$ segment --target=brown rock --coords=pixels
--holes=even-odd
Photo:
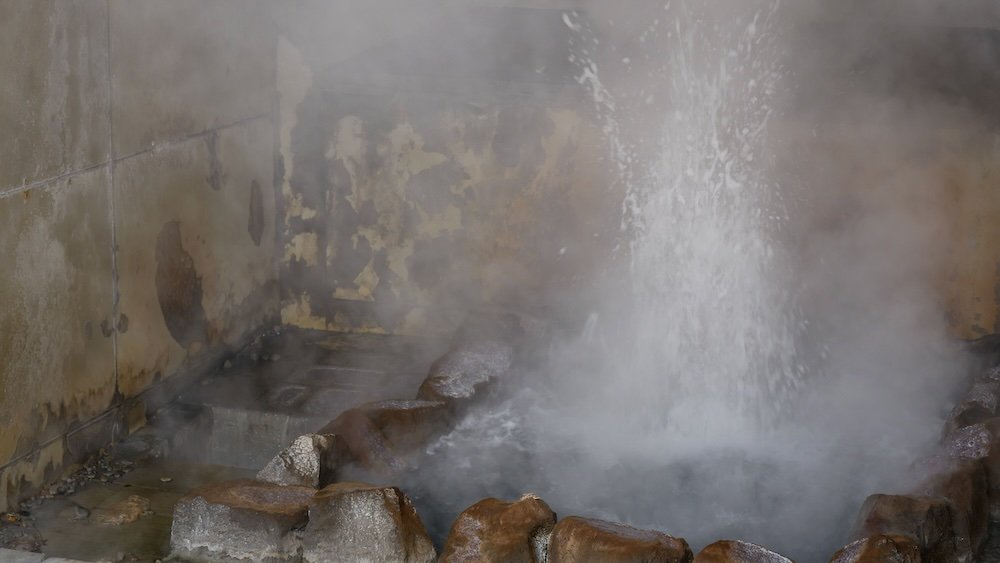
[[[485,341],[460,345],[437,361],[432,367],[430,373],[421,386],[418,392],[418,398],[433,401],[441,401],[453,406],[459,405],[472,400],[496,379],[504,376],[510,370],[513,363],[514,351],[511,345],[498,341]]]
[[[532,495],[525,495],[520,500],[511,502],[490,498],[482,500],[465,510],[452,525],[439,563],[477,562],[496,562],[519,561],[538,563],[546,561],[549,537],[556,522],[556,515],[544,501]]]
[[[435,436],[448,426],[449,414],[443,402],[419,400],[391,400],[371,403],[359,407],[373,422],[390,443],[395,450],[403,452],[423,447]]]
[[[144,514],[149,511],[150,505],[149,499],[138,495],[131,495],[123,500],[106,507],[99,507],[93,511],[93,516],[98,523],[108,525],[122,525],[131,523],[136,521]]]
[[[861,538],[883,535],[900,535],[913,537],[919,546],[923,560],[938,563],[950,563],[959,561],[957,551],[952,503],[946,498],[875,494],[868,497],[860,511],[855,536]]]
[[[295,561],[301,547],[300,538],[296,532],[307,520],[308,506],[316,490],[307,487],[287,486],[246,480],[211,484],[192,491],[178,501],[174,510],[170,544],[173,555],[181,558],[216,561],[240,560],[255,563],[283,561]]]
[[[915,540],[908,536],[881,535],[858,540],[841,549],[834,554],[831,563],[921,563],[920,549]]]
[[[322,428],[318,433],[335,435],[337,444],[337,458],[344,464],[354,462],[367,469],[383,473],[390,473],[402,470],[407,466],[396,454],[385,437],[370,418],[360,409],[355,408],[344,412],[334,420]],[[325,486],[331,483],[320,483]]]
[[[982,461],[978,459],[964,459],[936,457],[921,461],[916,468],[924,477],[916,492],[921,495],[947,498],[953,505],[953,521],[956,538],[956,546],[960,556],[969,558],[979,551],[987,539],[989,523],[989,494],[986,470]]]
[[[991,447],[984,461],[987,474],[987,480],[989,488],[990,519],[994,521],[1000,521],[1000,448],[996,442],[994,442],[994,447]]]
[[[426,444],[429,439],[447,426],[448,413],[444,403],[424,400],[402,401],[397,400],[371,403],[346,411],[320,430],[319,434],[333,434],[337,436],[338,458],[343,462],[353,461],[365,468],[383,473],[392,473],[404,469],[406,465],[400,455]],[[320,484],[326,485],[329,481]]]
[[[731,541],[725,540],[716,542],[706,547],[694,557],[694,563],[794,563],[792,560],[758,545],[741,541]]]
[[[373,563],[389,562],[422,563],[435,561],[436,552],[412,503],[400,490],[394,487],[380,487],[359,483],[344,482],[327,486],[316,494],[309,506],[309,522],[303,535],[303,560],[307,563],[326,563],[332,561],[365,561]]]
[[[576,517],[568,517],[557,524],[553,530],[548,553],[550,563],[579,563],[593,561],[621,563],[692,563],[693,555],[686,541],[656,531],[642,530],[619,524],[599,520]]]

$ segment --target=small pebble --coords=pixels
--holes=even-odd
[[[88,518],[91,513],[88,509],[80,505],[75,505],[74,510],[74,518],[78,520],[82,520]]]
[[[167,483],[172,482],[173,479],[169,477],[161,477],[160,480],[163,483]]]

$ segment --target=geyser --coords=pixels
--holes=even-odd
[[[625,288],[628,318],[615,320],[627,336],[606,351],[617,373],[598,397],[643,430],[726,433],[773,422],[806,371],[797,358],[796,342],[801,326],[789,277],[788,261],[777,237],[787,216],[773,172],[774,161],[766,142],[781,76],[774,38],[778,2],[749,10],[747,5],[720,15],[690,3],[667,4],[662,18],[641,35],[645,57],[622,59],[625,70],[646,73],[638,93],[626,92],[610,101],[595,62],[584,60],[584,80],[595,91],[614,146],[624,148],[616,156],[626,192],[623,226],[627,236],[631,287]],[[645,135],[636,140],[626,136],[635,128],[622,124],[641,115]]]
[[[499,399],[472,412],[455,430],[432,445],[409,486],[426,509],[452,511],[431,518],[430,527],[441,536],[454,515],[480,497],[539,493],[561,514],[587,514],[684,536],[697,548],[721,537],[764,543],[800,561],[822,561],[846,541],[857,508],[870,492],[898,490],[908,464],[932,448],[949,395],[964,367],[962,355],[946,336],[943,317],[923,268],[938,258],[929,242],[936,232],[927,214],[872,206],[855,214],[842,230],[813,233],[796,214],[816,203],[852,199],[852,195],[817,175],[787,173],[776,149],[782,128],[775,126],[807,75],[788,72],[796,47],[787,43],[799,23],[777,2],[681,2],[670,2],[646,14],[620,14],[598,34],[580,13],[567,14],[564,21],[573,30],[580,81],[594,95],[623,197],[622,243],[617,256],[609,256],[596,301],[576,302],[590,311],[586,324],[554,346],[541,366],[518,381],[509,381]],[[827,107],[811,107],[809,111],[834,113],[872,95],[860,89]],[[883,115],[860,110],[857,118],[879,126]],[[622,22],[629,16],[648,23],[640,32]],[[879,237],[879,223],[905,235]],[[881,139],[890,145],[911,142],[887,133]],[[821,260],[802,251],[817,247],[827,250]]]

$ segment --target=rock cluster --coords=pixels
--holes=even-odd
[[[984,372],[953,409],[944,426],[940,454],[914,462],[911,476],[916,484],[907,495],[876,494],[869,497],[861,508],[855,532],[856,541],[842,549],[834,558],[835,563],[879,561],[961,563],[975,561],[987,540],[990,520],[1000,520],[1000,392],[1000,367]]]
[[[483,499],[464,510],[452,525],[439,558],[412,501],[398,488],[343,480],[343,469],[355,467],[389,479],[408,467],[407,457],[453,426],[458,416],[518,368],[518,359],[537,351],[538,335],[547,333],[542,324],[523,315],[480,311],[478,320],[468,324],[455,347],[433,365],[416,398],[368,403],[346,411],[315,433],[299,437],[258,473],[257,480],[218,483],[192,491],[176,504],[171,540],[173,555],[192,561],[225,561],[319,563],[329,561],[420,562],[541,562],[792,563],[790,559],[756,544],[736,540],[715,542],[694,555],[686,541],[661,532],[573,515],[559,520],[544,500],[529,494],[517,500]],[[909,494],[871,494],[857,516],[853,541],[832,555],[831,563],[963,563],[973,561],[986,542],[990,520],[1000,518],[1000,368],[985,373],[954,408],[944,426],[941,454],[914,463]]]

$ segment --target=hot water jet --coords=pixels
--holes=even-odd
[[[584,513],[683,536],[697,548],[723,536],[765,544],[803,562],[828,557],[849,535],[857,508],[871,492],[904,490],[908,465],[933,449],[949,397],[965,369],[965,358],[945,333],[942,313],[925,276],[899,280],[899,271],[917,274],[940,257],[934,253],[935,224],[922,214],[871,208],[857,218],[856,231],[802,232],[802,219],[817,202],[853,198],[845,189],[810,174],[789,173],[786,133],[797,92],[811,76],[793,72],[795,14],[776,2],[671,2],[648,14],[629,45],[610,26],[600,38],[581,13],[566,14],[564,23],[573,30],[579,81],[592,93],[623,199],[621,241],[609,264],[578,336],[566,335],[528,377],[505,383],[501,398],[470,413],[456,429],[430,446],[411,487],[440,507],[443,498],[456,511],[483,496],[536,492],[561,513]],[[889,222],[908,238],[904,249],[870,231],[878,222]],[[852,252],[828,252],[818,261],[802,248],[819,239]],[[891,258],[893,267],[869,266]],[[890,134],[882,142],[905,144]],[[439,535],[452,517],[441,518]],[[883,299],[896,292],[907,299]]]

